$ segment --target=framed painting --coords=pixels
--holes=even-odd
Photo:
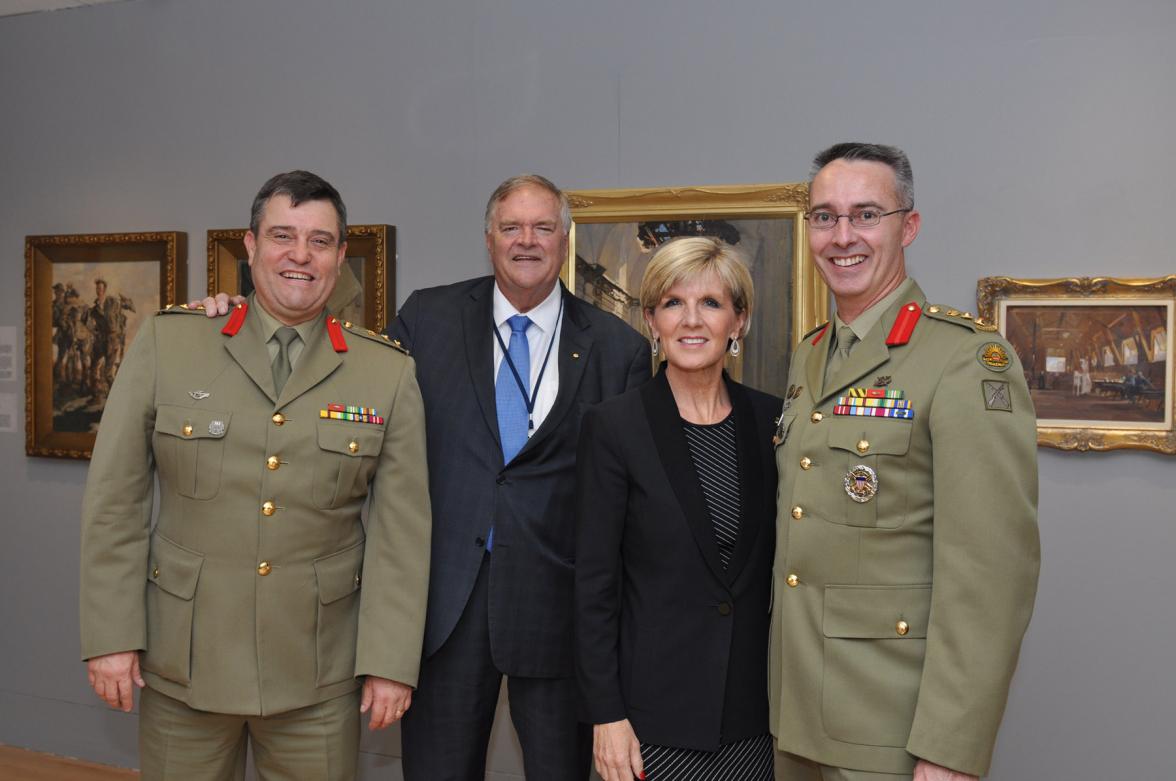
[[[991,319],[1020,356],[1038,416],[1038,444],[1066,450],[1105,450],[1128,448],[1176,454],[1176,433],[1174,429],[1176,378],[1173,368],[1173,333],[1176,322],[1176,276],[1149,279],[1083,278],[1021,280],[1004,277],[982,278],[977,285],[980,316]]]
[[[573,220],[568,257],[562,273],[563,282],[579,297],[620,317],[642,333],[646,331],[638,297],[641,279],[652,255],[662,243],[681,236],[714,236],[738,248],[748,263],[754,285],[756,303],[745,348],[737,358],[728,357],[728,370],[736,380],[780,396],[785,395],[792,348],[806,332],[829,319],[829,294],[809,257],[804,216],[808,197],[807,184],[728,185],[672,188],[568,191]]]
[[[106,399],[125,352],[145,319],[164,306],[186,300],[186,233],[177,232],[28,236],[25,243],[26,269],[25,339],[26,343],[26,454],[33,456],[90,458]]]
[[[348,227],[346,259],[334,292],[328,301],[327,309],[343,320],[363,324],[366,328],[379,332],[385,328],[393,312],[395,297],[395,227],[391,225],[352,225]],[[208,292],[249,295],[253,287],[244,240],[246,229],[208,230]]]

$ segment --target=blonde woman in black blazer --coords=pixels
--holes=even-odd
[[[649,382],[585,412],[578,453],[575,637],[582,718],[594,725],[594,761],[603,781],[719,779],[754,781],[772,778],[773,751],[768,726],[766,674],[771,570],[774,544],[776,470],[771,439],[782,400],[735,383],[722,371],[726,354],[738,354],[753,302],[751,277],[734,248],[712,238],[684,238],[667,243],[653,256],[642,283],[641,298],[655,356],[665,356],[661,371]]]

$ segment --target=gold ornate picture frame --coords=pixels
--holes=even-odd
[[[164,306],[186,300],[187,234],[180,232],[26,236],[25,372],[26,384],[26,455],[85,459],[90,457],[109,390],[126,351],[142,323]]]
[[[1173,359],[1176,324],[1176,275],[1158,278],[1122,279],[1108,277],[1049,279],[982,278],[977,285],[980,315],[993,321],[1020,356],[1038,415],[1038,445],[1080,451],[1131,448],[1176,455],[1176,376]]]
[[[376,332],[383,331],[394,311],[396,230],[393,225],[348,225],[346,259],[334,292],[328,301],[327,308],[343,320],[359,323]],[[207,247],[208,293],[224,292],[233,295],[253,291],[244,241],[246,229],[208,230]]]
[[[804,216],[809,192],[804,183],[785,184],[729,185],[645,189],[568,190],[573,222],[569,243],[569,255],[561,275],[565,284],[579,297],[621,317],[640,332],[646,333],[637,296],[642,276],[652,254],[662,242],[683,235],[713,235],[739,248],[748,262],[755,287],[755,305],[746,347],[738,358],[728,358],[728,368],[734,378],[753,387],[784,396],[792,349],[806,332],[829,319],[829,294],[809,256]]]

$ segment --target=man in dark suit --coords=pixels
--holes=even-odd
[[[582,408],[638,385],[650,376],[650,359],[644,339],[620,320],[579,300],[556,282],[567,253],[570,214],[566,196],[547,179],[532,175],[511,178],[498,187],[487,204],[485,234],[494,275],[412,293],[388,333],[413,352],[426,410],[427,446],[434,525],[426,635],[419,689],[403,724],[404,771],[407,779],[481,779],[502,675],[508,676],[511,717],[520,739],[527,778],[571,779],[588,777],[591,742],[590,729],[577,723],[572,656],[572,598],[574,567],[574,468]]]

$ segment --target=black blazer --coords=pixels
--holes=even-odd
[[[572,605],[574,553],[574,469],[581,414],[585,406],[616,395],[649,379],[650,363],[647,342],[626,323],[564,292],[563,326],[551,360],[558,361],[559,388],[553,408],[519,454],[504,468],[497,422],[493,369],[493,277],[486,277],[414,292],[406,301],[388,332],[411,349],[425,406],[429,480],[433,522],[431,568],[424,647],[426,657],[436,652],[450,635],[466,605],[484,555],[484,539],[493,522],[495,533],[490,563],[489,621],[494,662],[507,675],[546,677],[572,676]]]
[[[735,415],[742,515],[738,541],[727,571],[722,568],[712,525],[668,381],[663,370],[651,382],[586,412],[581,433],[577,475],[576,645],[578,682],[583,719],[594,724],[629,718],[641,742],[712,751],[724,743],[768,733],[767,662],[771,579],[775,534],[776,469],[771,439],[782,400],[725,379]]]

